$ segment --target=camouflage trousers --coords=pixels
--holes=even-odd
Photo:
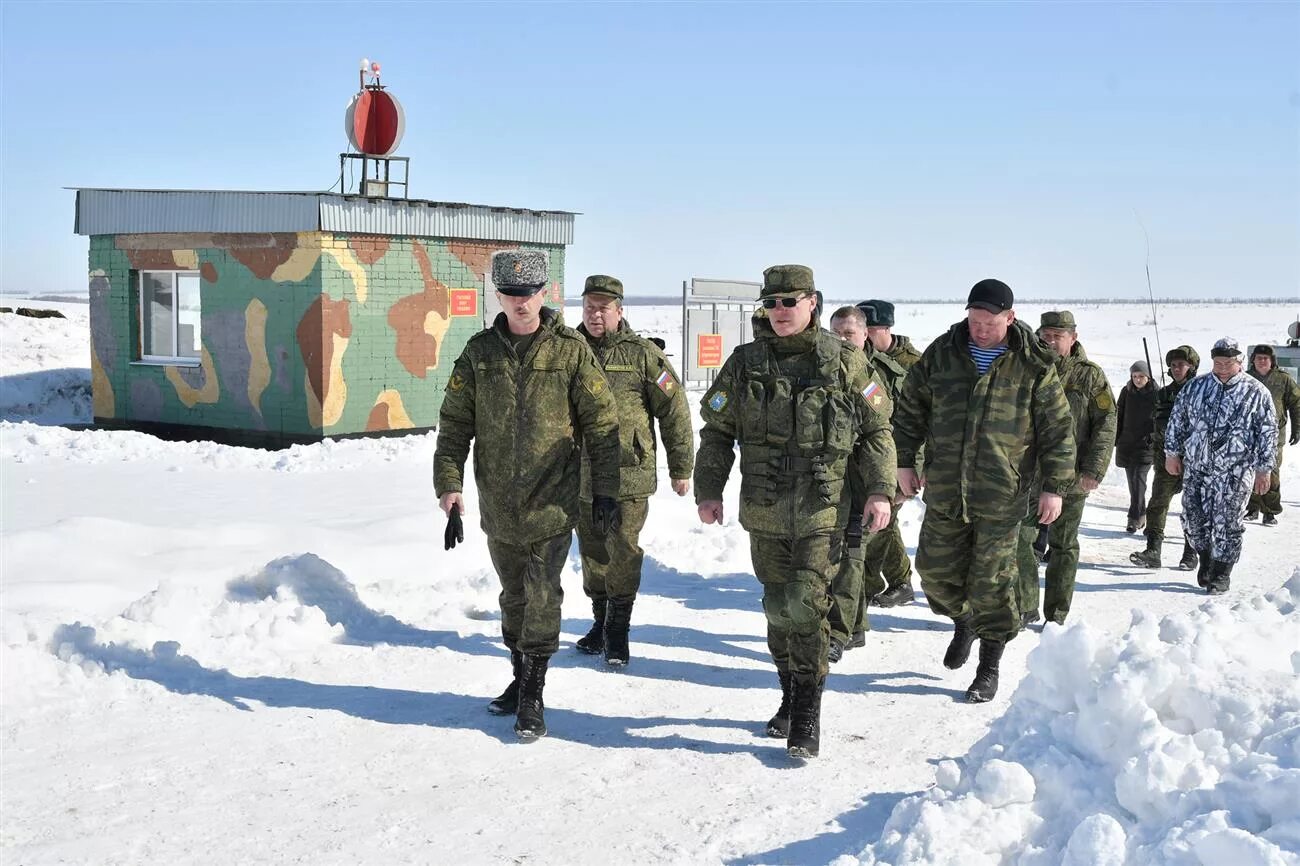
[[[597,535],[591,521],[591,507],[589,502],[580,502],[577,532],[583,574],[583,590],[592,599],[636,597],[640,585],[644,553],[638,539],[648,517],[648,499],[621,500],[622,522],[620,529],[603,537]]]
[[[563,595],[561,575],[571,544],[572,530],[529,544],[520,545],[488,537],[488,550],[502,587],[499,600],[502,617],[502,635],[507,649],[530,655],[550,656],[558,649]]]
[[[1198,551],[1210,550],[1212,560],[1233,564],[1239,559],[1244,531],[1244,517],[1254,478],[1254,472],[1246,468],[1239,473],[1219,472],[1212,474],[1185,471],[1183,498],[1183,528],[1191,545]]]
[[[1279,436],[1279,445],[1276,452],[1275,465],[1270,477],[1270,488],[1265,494],[1261,495],[1252,492],[1249,502],[1248,510],[1257,511],[1263,514],[1279,515],[1282,510],[1280,491],[1280,469],[1282,464],[1283,450],[1282,440]]]
[[[868,583],[873,580],[882,581],[886,590],[911,582],[912,567],[897,519],[902,503],[892,505],[890,523],[886,529],[871,537],[871,543],[868,547],[865,565]]]
[[[797,678],[825,676],[828,672],[830,581],[840,567],[843,551],[843,532],[791,538],[751,535],[751,556],[755,574],[763,587],[763,607],[767,622],[767,637],[769,649],[778,671],[790,673]]]
[[[1168,511],[1173,496],[1183,490],[1183,477],[1171,475],[1165,469],[1163,452],[1157,449],[1150,499],[1147,506],[1147,520],[1146,533],[1147,537],[1164,537]]]
[[[1016,564],[1020,519],[975,519],[968,523],[957,517],[943,514],[935,507],[926,510],[917,547],[916,568],[932,612],[955,619],[971,614],[973,629],[980,638],[1001,641],[1013,640],[1020,628],[1020,611],[1017,603],[1018,587]]]
[[[1063,498],[1061,515],[1049,526],[1048,537],[1049,560],[1044,578],[1043,609],[1043,620],[1064,624],[1071,606],[1080,551],[1078,535],[1087,495],[1068,495]],[[1031,547],[1038,533],[1037,508],[1020,524],[1017,557],[1019,580],[1019,607],[1025,612],[1038,610],[1039,602],[1038,558]]]

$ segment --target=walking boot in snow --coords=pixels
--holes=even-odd
[[[592,597],[592,604],[594,624],[587,634],[575,643],[575,648],[584,653],[594,655],[603,653],[605,648],[604,630],[605,626],[607,601],[605,597]]]
[[[845,649],[845,644],[833,638],[829,641],[828,654],[828,662],[834,664],[841,660]]]
[[[846,649],[865,647],[865,631],[857,631],[852,634],[850,640],[846,645]]]
[[[944,666],[950,669],[959,669],[968,661],[971,648],[976,636],[971,626],[971,614],[954,620],[954,633],[943,660]]]
[[[1184,571],[1190,571],[1198,569],[1198,552],[1185,540],[1182,556],[1178,565],[1178,569]]]
[[[792,681],[790,728],[787,740],[787,754],[793,758],[816,758],[819,753],[820,725],[820,709],[824,678],[800,677]]]
[[[1023,612],[1021,618],[1021,627],[1023,631],[1041,620],[1041,616],[1038,609]]]
[[[528,741],[545,736],[547,731],[544,719],[543,693],[549,657],[540,655],[527,655],[522,658],[517,714],[514,729],[521,740]]]
[[[490,702],[487,707],[489,713],[495,715],[513,715],[517,711],[519,687],[522,661],[522,654],[517,651],[511,651],[511,661],[513,672],[513,679],[501,695]]]
[[[1199,560],[1199,565],[1197,571],[1197,581],[1198,585],[1204,588],[1209,586],[1211,571],[1213,562],[1210,550],[1195,551],[1195,554]]]
[[[987,639],[980,639],[979,662],[976,675],[966,694],[966,702],[975,703],[988,702],[995,696],[998,688],[1000,662],[1005,646],[1005,642]]]
[[[1161,548],[1164,537],[1147,532],[1147,547],[1143,550],[1130,554],[1130,561],[1135,565],[1146,568],[1157,569],[1161,568]]]
[[[913,601],[915,593],[911,582],[907,581],[890,588],[879,594],[871,601],[873,605],[884,608],[888,608],[907,604]]]
[[[1262,524],[1264,526],[1276,526],[1278,523],[1277,516],[1271,513],[1263,515]]]
[[[629,638],[630,619],[635,597],[608,598],[604,638],[606,665],[617,667],[626,666],[630,661]]]
[[[787,671],[777,671],[782,691],[782,698],[780,706],[776,714],[768,722],[766,732],[769,737],[780,738],[788,738],[790,727],[791,676]]]
[[[1247,511],[1244,517],[1244,521],[1253,521],[1259,518],[1260,514],[1258,510],[1252,509]]]
[[[1207,594],[1214,595],[1219,595],[1227,592],[1230,586],[1230,580],[1233,564],[1213,559],[1210,569],[1207,584]]]

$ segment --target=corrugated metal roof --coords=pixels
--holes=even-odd
[[[77,188],[75,233],[86,235],[192,232],[249,233],[319,231],[404,236],[439,237],[560,245],[572,244],[574,213],[562,211],[546,211],[467,204],[340,195],[328,193],[214,190],[161,190]]]

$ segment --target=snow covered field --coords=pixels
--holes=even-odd
[[[1184,572],[1136,570],[1126,557],[1141,541],[1124,533],[1124,474],[1113,469],[1085,512],[1079,580],[1069,627],[1024,633],[1008,646],[999,698],[981,707],[960,702],[975,666],[951,673],[939,663],[951,627],[918,603],[873,615],[868,643],[834,668],[824,697],[822,758],[796,767],[761,729],[780,699],[742,529],[699,526],[691,502],[661,491],[642,537],[648,560],[632,630],[633,664],[621,674],[570,648],[590,623],[574,552],[565,573],[564,634],[546,687],[548,738],[527,746],[483,707],[510,677],[496,612],[497,585],[476,520],[466,520],[466,544],[445,553],[429,475],[434,437],[341,442],[269,452],[36,425],[90,420],[86,306],[48,303],[70,315],[66,321],[0,316],[0,478],[2,498],[0,859],[6,863],[271,862],[348,863],[636,863],[1267,864],[1300,864],[1300,448],[1287,450],[1281,527],[1250,526],[1231,592],[1210,602]],[[1249,342],[1283,337],[1291,307],[1241,304],[1163,308],[1162,348],[1190,341],[1202,354],[1225,333]],[[1119,390],[1150,331],[1148,307],[1074,305],[1082,342]],[[963,314],[959,304],[899,307],[897,329],[922,347]],[[633,326],[680,345],[680,310],[670,306],[628,308]],[[921,506],[909,502],[901,516],[908,545],[916,543]],[[1040,307],[1019,311],[1035,325]]]

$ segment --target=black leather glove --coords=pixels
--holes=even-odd
[[[457,503],[451,507],[448,516],[448,522],[444,534],[445,550],[453,549],[457,543],[464,541],[463,523],[460,512],[460,507]]]
[[[1294,446],[1300,443],[1300,425],[1298,425],[1296,429],[1293,430],[1288,440],[1288,445]]]
[[[596,533],[601,536],[605,536],[610,532],[616,531],[621,527],[622,521],[621,507],[617,501],[611,497],[596,494],[593,498],[592,507],[592,523]]]

